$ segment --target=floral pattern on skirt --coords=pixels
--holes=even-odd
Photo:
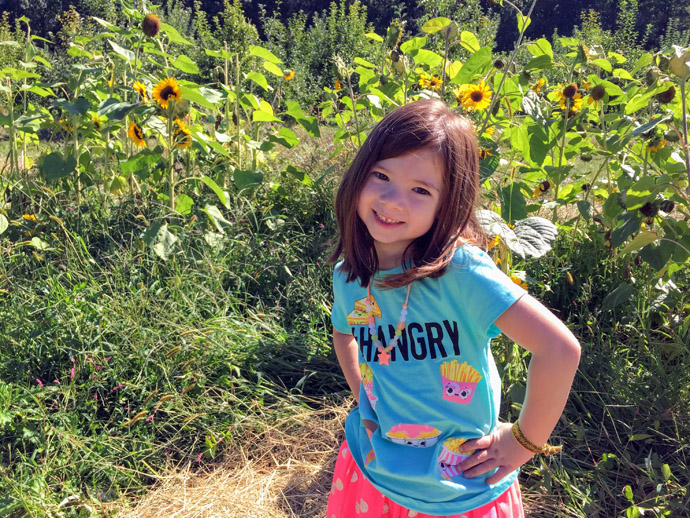
[[[363,475],[351,455],[346,441],[343,441],[337,458],[328,504],[326,518],[439,518],[434,516],[408,509],[394,502],[379,492]],[[518,479],[500,496],[495,500],[476,509],[464,513],[446,516],[445,518],[524,518],[524,513]]]

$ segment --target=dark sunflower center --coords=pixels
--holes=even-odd
[[[144,137],[143,132],[140,128],[135,126],[134,128],[134,132],[137,138],[143,140]]]
[[[176,98],[175,92],[174,90],[171,86],[167,86],[160,91],[160,98],[166,101],[170,99],[171,97]]]
[[[470,95],[470,99],[471,98],[473,102],[477,103],[483,100],[484,96],[482,92],[478,90],[474,90]]]

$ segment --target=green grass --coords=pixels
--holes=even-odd
[[[73,495],[93,504],[143,492],[171,464],[211,462],[247,430],[262,430],[305,405],[303,396],[327,397],[347,390],[330,345],[330,268],[323,264],[334,229],[330,184],[311,190],[286,177],[276,177],[287,190],[287,198],[270,189],[233,198],[224,235],[209,245],[207,220],[201,212],[173,217],[158,204],[128,201],[106,208],[90,197],[82,208],[73,207],[64,199],[38,191],[26,195],[24,207],[12,209],[11,225],[0,243],[0,515],[14,518],[55,514],[61,501]],[[618,258],[607,249],[603,236],[592,230],[584,234],[562,233],[550,255],[521,264],[535,281],[530,290],[558,314],[582,341],[583,356],[573,393],[553,440],[564,444],[564,455],[536,459],[524,467],[521,479],[527,499],[539,497],[533,516],[633,517],[644,507],[646,516],[687,516],[690,421],[690,353],[677,328],[690,303],[687,292],[670,290],[664,300],[650,287],[654,273],[645,265]],[[514,419],[523,396],[527,355],[501,340],[495,347],[506,391],[503,417]],[[178,251],[165,262],[143,243],[144,230],[155,221],[167,221],[180,240]],[[634,285],[633,298],[611,310],[602,309],[606,296],[623,280]],[[49,247],[41,250],[27,244],[32,237],[40,237]],[[674,277],[677,286],[688,286],[683,270]],[[74,507],[64,516],[79,516],[87,511]],[[20,216],[35,213],[35,223]]]

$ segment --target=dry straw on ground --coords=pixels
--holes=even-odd
[[[336,455],[343,436],[344,420],[351,407],[330,405],[318,410],[306,410],[277,422],[270,430],[260,433],[251,433],[237,440],[235,445],[227,449],[224,460],[212,469],[202,471],[188,464],[171,472],[142,500],[116,512],[118,518],[324,518]],[[523,494],[526,516],[536,518],[578,516],[567,509],[556,495]]]
[[[211,471],[200,473],[189,465],[182,467],[162,480],[158,486],[132,508],[120,511],[116,516],[130,518],[281,518],[295,517],[306,518],[322,518],[325,513],[335,458],[343,435],[344,420],[350,408],[332,406],[319,410],[307,410],[275,424],[269,431],[249,435],[238,440],[235,447],[228,448],[225,460]]]

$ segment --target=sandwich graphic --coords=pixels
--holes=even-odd
[[[367,297],[361,299],[356,301],[354,309],[347,317],[348,325],[367,325],[367,314],[365,301]],[[381,310],[373,296],[371,296],[373,316],[380,319],[382,315]]]

